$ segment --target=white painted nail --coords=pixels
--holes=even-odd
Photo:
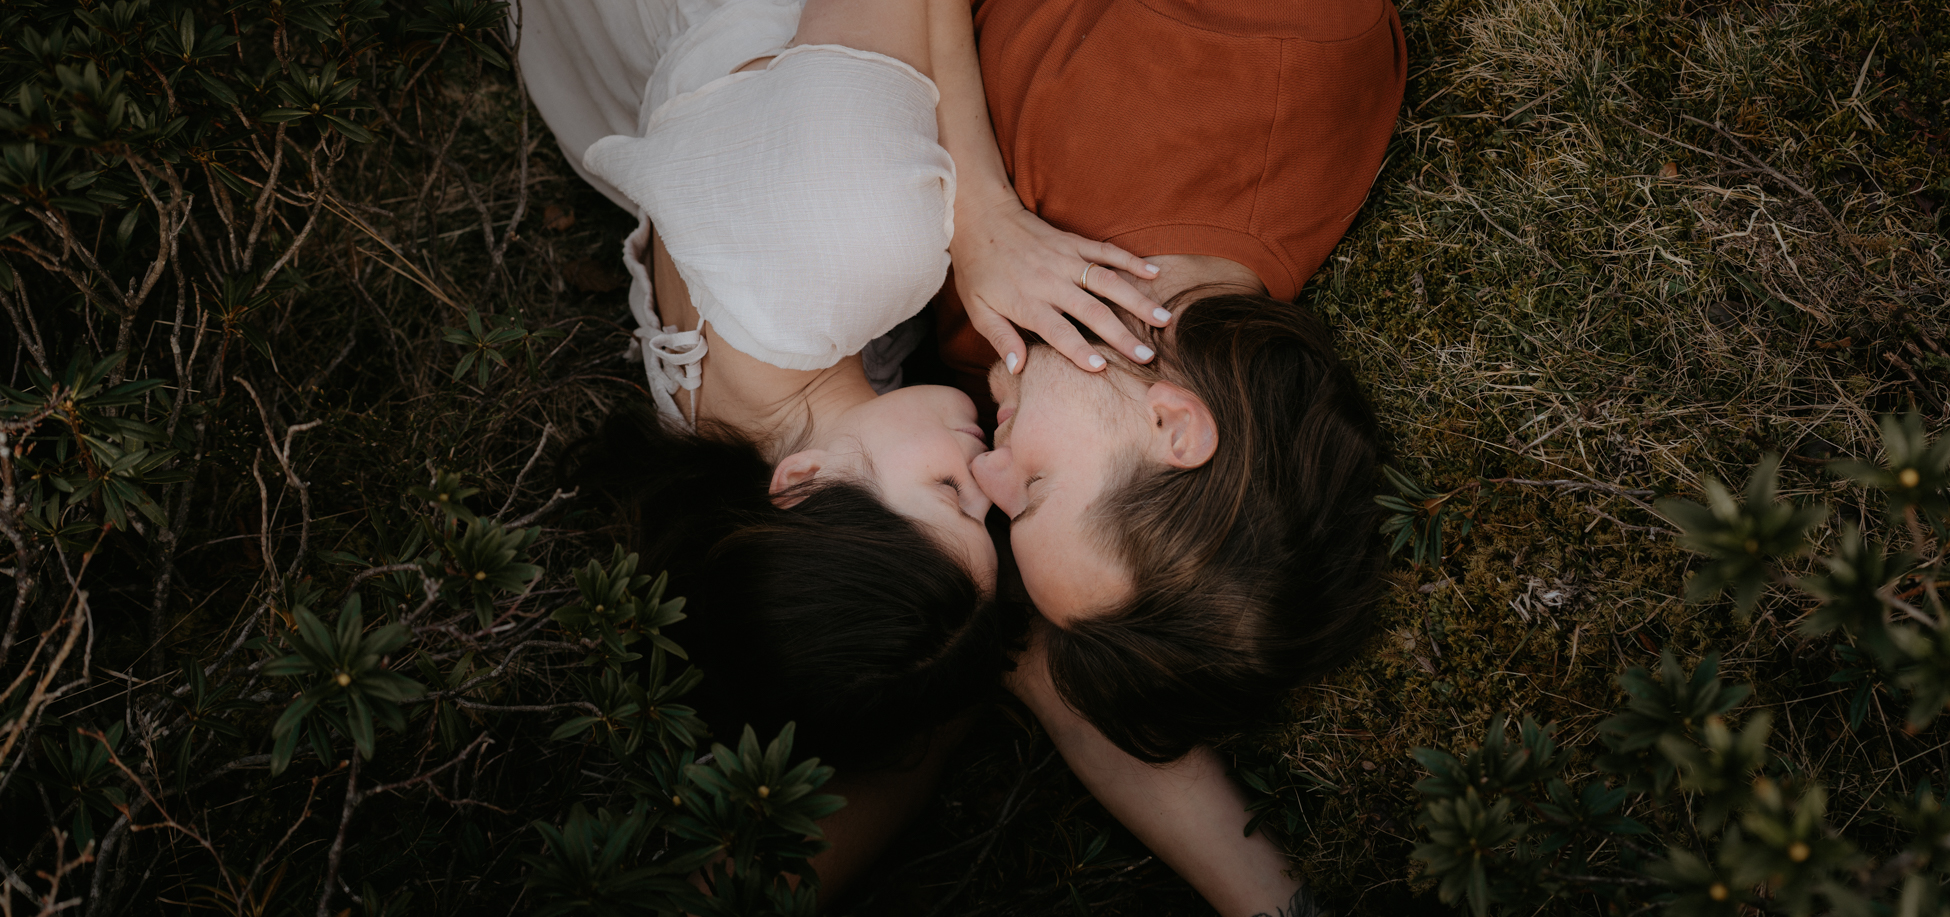
[[[1100,355],[1093,354],[1088,359],[1089,366],[1094,369],[1099,369],[1104,367],[1106,363],[1105,359]]]
[[[1154,318],[1161,322],[1166,322],[1171,319],[1172,313],[1168,310],[1158,306],[1152,313]]]
[[[1154,275],[1160,271],[1159,267],[1153,264],[1146,263],[1144,266],[1147,272]]]
[[[1146,345],[1138,345],[1134,352],[1138,359],[1142,361],[1150,360],[1154,355],[1154,351]]]
[[[1009,352],[1004,358],[1005,366],[1010,373],[1015,373],[1019,362],[1018,355],[1013,352]]]

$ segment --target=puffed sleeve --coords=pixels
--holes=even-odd
[[[802,46],[781,53],[766,69],[730,75],[667,101],[650,116],[643,137],[611,136],[592,145],[584,164],[641,206],[664,240],[701,316],[733,347],[785,369],[818,369],[832,365],[919,311],[944,282],[953,220],[954,168],[939,142],[934,114],[939,92],[928,78],[892,57],[835,46]]]

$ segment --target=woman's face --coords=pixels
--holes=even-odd
[[[997,554],[984,522],[991,504],[970,474],[970,461],[987,450],[973,402],[964,393],[947,386],[922,385],[903,388],[869,400],[849,410],[820,437],[834,470],[869,483],[889,507],[928,528],[951,555],[961,558],[978,583],[992,594],[996,580]]]
[[[989,380],[999,409],[994,451],[976,457],[970,469],[983,490],[1011,519],[1010,545],[1028,594],[1040,612],[1059,627],[1113,606],[1129,595],[1131,576],[1091,525],[1105,493],[1128,462],[1143,460],[1151,426],[1144,382],[1115,369],[1089,374],[1046,345],[1035,345],[1018,375],[995,366]]]

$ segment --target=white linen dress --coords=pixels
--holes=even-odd
[[[624,262],[632,279],[629,302],[637,327],[631,356],[641,356],[660,414],[685,424],[674,395],[697,387],[705,343],[698,330],[680,331],[659,321],[646,263],[654,223],[703,320],[731,347],[783,368],[813,371],[862,351],[877,391],[899,386],[899,365],[923,335],[917,314],[946,278],[955,168],[939,142],[934,112],[939,93],[929,78],[892,57],[831,45],[785,47],[796,31],[803,0],[524,0],[514,10],[523,77],[531,97],[577,172],[616,203],[639,215],[639,226],[624,242]],[[764,69],[732,73],[751,60],[774,55]]]

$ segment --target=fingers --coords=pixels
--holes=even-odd
[[[1109,299],[1154,326],[1163,326],[1169,318],[1160,318],[1155,314],[1161,305],[1139,292],[1121,277],[1115,277],[1113,282],[1106,281],[1100,285],[1097,277],[1092,277],[1091,287],[1093,291]],[[1086,250],[1080,253],[1099,264],[1118,269],[1135,277],[1151,280],[1159,276],[1159,268],[1110,243],[1095,242],[1095,253]]]
[[[1020,372],[1027,354],[1027,347],[1010,321],[985,304],[971,300],[966,308],[970,324],[989,341],[1003,361],[1006,368],[1011,374]]]
[[[1111,309],[1082,289],[1077,289],[1067,295],[1063,302],[1057,304],[1060,308],[1092,330],[1107,344],[1139,363],[1151,360],[1153,352],[1133,335]],[[1092,270],[1090,274],[1091,290],[1106,284],[1100,279],[1108,275],[1115,277],[1107,270]]]
[[[1095,253],[1087,251],[1082,253],[1101,264],[1112,266],[1144,279],[1155,279],[1158,275],[1158,269],[1141,258],[1131,254],[1119,247],[1105,242],[1091,242],[1097,249]]]
[[[1162,327],[1168,324],[1171,314],[1155,301],[1139,291],[1119,274],[1107,268],[1088,272],[1089,291],[1110,300],[1125,310],[1153,327]]]
[[[1045,342],[1068,358],[1079,367],[1089,372],[1098,372],[1105,368],[1107,362],[1061,314],[1052,310],[1046,313],[1047,318],[1040,327],[1031,327]]]

